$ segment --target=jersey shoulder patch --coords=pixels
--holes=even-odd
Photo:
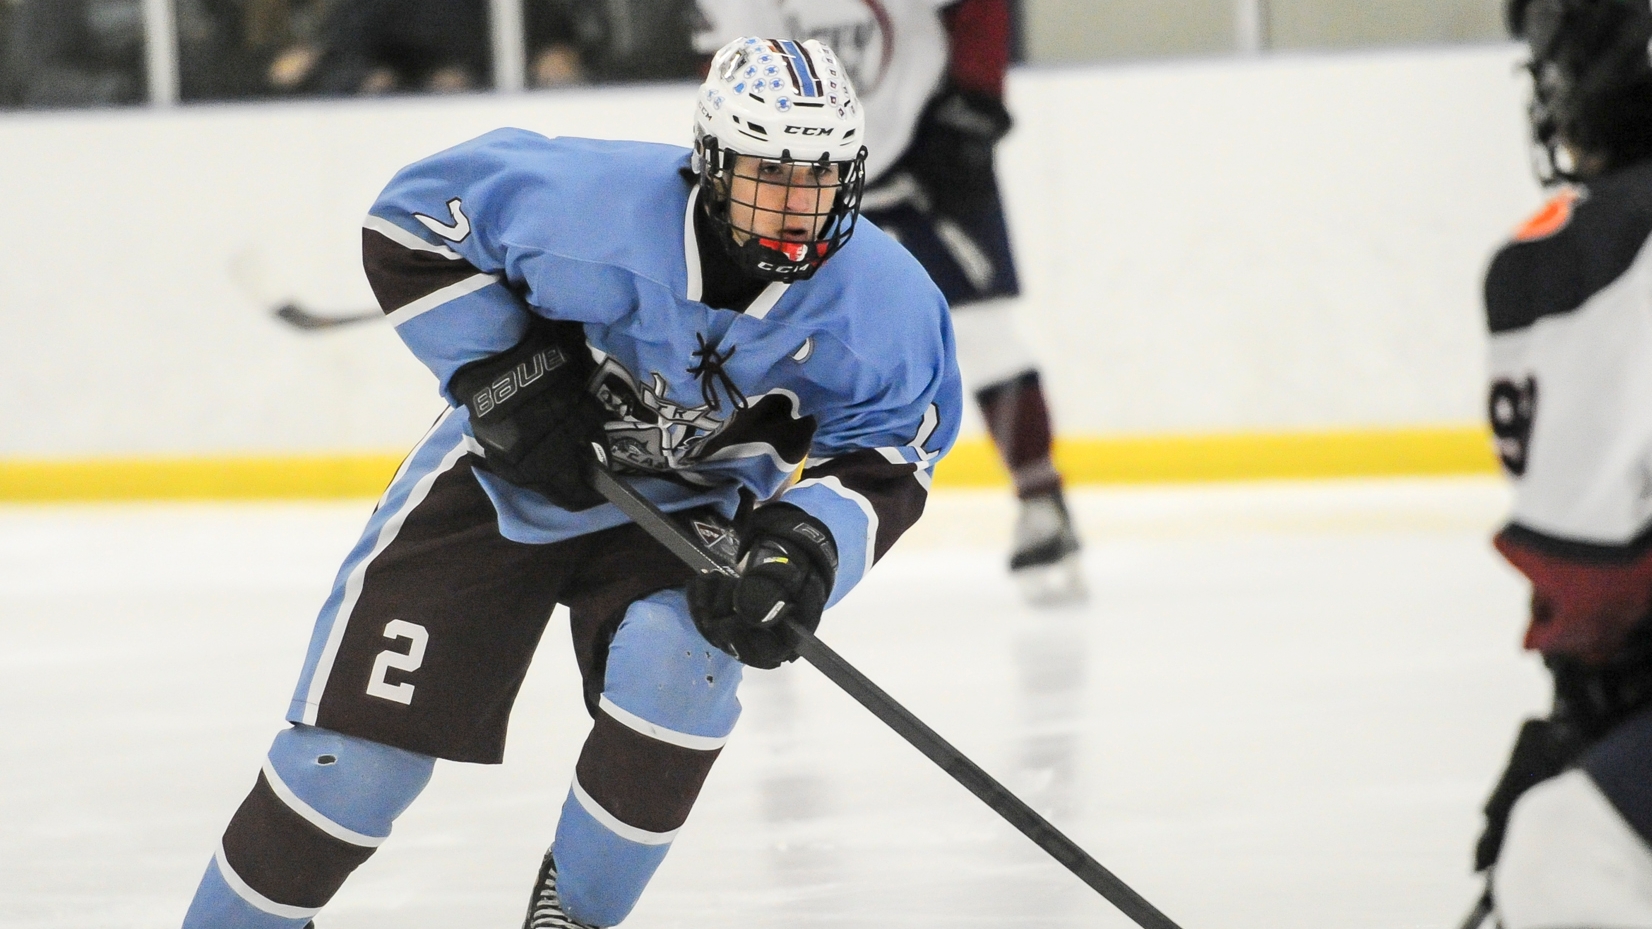
[[[1584,194],[1579,188],[1567,188],[1552,198],[1516,230],[1513,236],[1514,242],[1529,242],[1547,238],[1560,232],[1569,225],[1574,214],[1574,207]]]
[[[1652,234],[1652,162],[1613,173],[1586,186],[1562,190],[1514,232],[1512,239],[1495,255],[1486,274],[1484,294],[1488,329],[1494,334],[1528,328],[1542,318],[1575,311],[1629,270]]]

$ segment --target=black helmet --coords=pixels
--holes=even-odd
[[[1649,57],[1649,43],[1652,39],[1652,7],[1647,0],[1506,0],[1505,15],[1511,35],[1526,42],[1531,54],[1526,67],[1532,78],[1532,98],[1529,111],[1534,141],[1539,149],[1536,170],[1544,184],[1593,176],[1652,156],[1652,61]]]

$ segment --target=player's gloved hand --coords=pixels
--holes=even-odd
[[[742,556],[738,578],[706,574],[693,579],[688,586],[689,607],[696,626],[709,642],[748,665],[769,670],[797,658],[796,637],[783,621],[790,618],[812,633],[817,627],[834,582],[838,559],[834,541],[826,525],[792,504],[776,503],[756,508],[740,528]]]
[[[579,323],[535,320],[520,343],[507,351],[467,364],[452,376],[449,389],[469,410],[473,434],[485,450],[484,467],[505,480],[540,493],[560,508],[578,511],[603,503],[605,499],[589,484],[588,473],[595,456],[592,443],[605,443],[604,424],[609,417],[601,403],[586,388],[595,367]]]
[[[1012,126],[1012,120],[1002,101],[990,95],[949,85],[929,101],[916,127],[913,141],[904,160],[911,173],[922,183],[936,209],[944,215],[967,216],[989,201],[996,188],[994,173],[994,148]]]

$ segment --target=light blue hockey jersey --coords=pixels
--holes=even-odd
[[[778,493],[829,525],[839,548],[840,568],[830,602],[839,600],[921,513],[934,464],[953,445],[962,413],[962,393],[946,302],[921,267],[899,244],[863,220],[849,243],[807,281],[770,284],[744,313],[703,305],[693,208],[697,192],[683,147],[547,137],[503,128],[399,171],[371,209],[364,226],[364,257],[370,283],[402,340],[434,372],[458,418],[467,414],[448,390],[449,379],[463,365],[511,348],[524,336],[532,315],[581,322],[599,370],[590,387],[623,423],[610,428],[611,446],[638,488],[668,512],[712,503],[732,516],[741,486],[765,500]],[[477,468],[507,538],[526,543],[554,542],[627,521],[611,504],[574,514]],[[717,352],[729,382],[692,375],[708,346]]]

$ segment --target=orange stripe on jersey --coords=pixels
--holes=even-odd
[[[1567,189],[1560,192],[1524,223],[1514,234],[1515,241],[1526,242],[1549,237],[1564,229],[1569,223],[1572,217],[1575,205],[1581,198],[1577,189]]]

